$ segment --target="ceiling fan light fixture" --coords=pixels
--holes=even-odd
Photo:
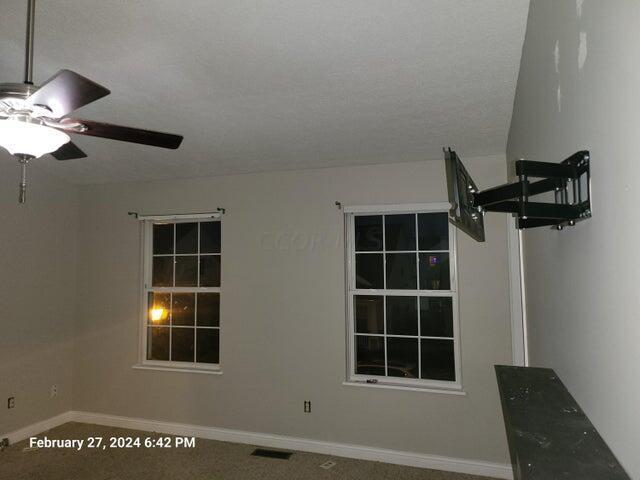
[[[70,137],[65,133],[56,129],[35,123],[10,119],[5,120],[0,120],[0,145],[13,155],[27,155],[31,157],[37,158],[48,153],[55,152],[63,145],[70,141]]]

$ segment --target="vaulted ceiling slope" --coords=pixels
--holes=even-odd
[[[112,94],[78,111],[79,117],[184,134],[184,143],[177,152],[86,137],[73,139],[90,157],[61,163],[47,156],[32,163],[72,182],[84,184],[229,174],[246,172],[439,159],[442,146],[453,145],[465,156],[504,153],[528,10],[528,0],[133,0],[38,0],[36,16],[35,83],[41,83],[61,68],[70,68],[111,89]],[[0,18],[0,82],[22,81],[26,0],[3,0]],[[3,150],[0,162],[13,161]]]

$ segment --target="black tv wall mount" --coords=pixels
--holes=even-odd
[[[466,195],[461,192],[465,183],[460,181],[467,174],[457,154],[449,149],[445,154],[449,184],[449,194],[452,204],[451,221],[462,228],[460,221],[464,219],[460,208],[476,213],[466,220],[482,224],[482,217],[485,212],[501,212],[512,213],[516,218],[517,228],[522,229],[545,226],[551,226],[559,230],[591,217],[590,151],[579,151],[560,163],[519,160],[515,162],[515,170],[519,181],[479,191],[469,176],[466,182]],[[530,197],[549,193],[545,199],[550,201],[531,201]],[[469,232],[479,241],[485,240]]]

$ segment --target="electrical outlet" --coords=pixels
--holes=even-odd
[[[304,413],[311,413],[311,401],[304,401]]]
[[[7,400],[7,408],[9,409],[13,409],[15,406],[15,397],[9,397]]]
[[[50,390],[50,394],[52,398],[57,396],[58,394],[58,388],[56,384],[52,385]]]

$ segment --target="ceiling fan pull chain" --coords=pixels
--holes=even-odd
[[[27,186],[26,179],[26,169],[29,161],[31,157],[28,155],[18,155],[18,158],[21,169],[21,180],[19,186],[19,195],[18,200],[20,204],[24,204],[26,200],[26,190]]]

